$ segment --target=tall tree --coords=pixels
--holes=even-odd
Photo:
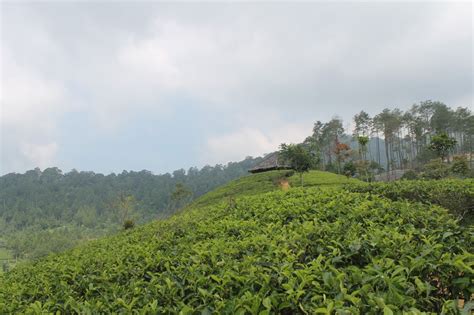
[[[369,114],[364,111],[362,111],[357,114],[354,117],[355,128],[354,129],[354,136],[369,136],[372,126],[372,120],[369,115]]]
[[[443,162],[446,157],[449,163],[449,152],[454,148],[456,144],[456,140],[453,138],[449,137],[447,133],[442,133],[432,137],[430,145],[430,149],[436,152],[436,154],[440,157]]]
[[[378,130],[382,130],[384,137],[385,150],[386,160],[386,168],[388,174],[391,168],[391,161],[392,161],[391,157],[390,150],[393,146],[392,141],[393,143],[394,129],[394,117],[389,109],[384,109],[382,112],[374,117],[374,125],[376,125]]]
[[[283,143],[280,147],[279,155],[281,159],[287,163],[289,163],[292,169],[299,173],[301,186],[303,186],[303,173],[309,171],[314,165],[314,161],[309,151],[301,144],[287,144]]]
[[[337,165],[338,169],[338,173],[341,174],[342,168],[342,164],[349,158],[351,150],[349,145],[345,144],[338,141],[334,149],[334,152],[336,156]]]

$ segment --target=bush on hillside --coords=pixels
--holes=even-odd
[[[125,220],[123,224],[123,228],[126,230],[134,228],[135,224],[136,223],[132,220],[130,219],[126,219],[128,220]]]
[[[350,162],[345,163],[343,167],[343,174],[349,177],[352,177],[356,175],[356,167],[353,161],[348,161]]]
[[[450,174],[450,169],[448,165],[441,160],[439,159],[436,159],[432,160],[423,166],[423,170],[421,174],[421,177],[425,179],[440,179],[448,177]]]
[[[450,170],[453,174],[463,177],[468,177],[470,172],[467,158],[464,156],[455,156],[452,164]]]
[[[408,180],[414,180],[418,179],[418,174],[413,170],[409,170],[407,171],[402,175],[401,179]]]
[[[385,197],[395,201],[404,199],[427,204],[435,204],[443,207],[449,210],[456,218],[470,222],[474,216],[474,180],[446,179],[434,181],[419,180],[407,181],[398,181],[387,183],[377,182],[379,183],[348,185],[345,188],[352,192],[367,192]]]

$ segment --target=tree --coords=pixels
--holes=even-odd
[[[369,137],[367,136],[358,136],[357,139],[359,146],[359,151],[361,158],[361,159],[366,160],[367,158],[366,159],[367,146],[369,142]]]
[[[448,133],[453,126],[454,112],[448,107],[444,104],[440,102],[433,102],[432,105],[433,111],[432,115],[430,119],[430,126],[433,131],[437,133]]]
[[[314,158],[306,148],[301,144],[288,144],[283,143],[280,147],[279,156],[283,161],[289,164],[292,169],[299,173],[300,177],[301,186],[303,186],[303,173],[309,171],[313,167],[314,163]]]
[[[179,208],[185,205],[192,197],[192,191],[190,190],[181,183],[177,183],[174,190],[171,195],[170,197],[170,201],[169,206],[175,209]]]
[[[341,165],[350,155],[351,150],[348,144],[337,142],[335,147],[334,152],[335,153],[338,167],[338,173],[341,173]]]
[[[302,144],[312,157],[313,163],[312,167],[317,169],[320,165],[321,161],[321,153],[320,148],[314,137],[311,136],[306,138],[304,142]]]
[[[448,158],[448,163],[449,161],[449,153],[455,146],[457,141],[453,138],[449,137],[447,133],[442,133],[432,137],[431,142],[429,148],[433,151],[439,156],[443,162],[445,158]]]
[[[135,199],[133,196],[124,194],[125,193],[121,193],[120,195],[115,201],[113,206],[114,206],[116,214],[116,218],[119,224],[123,226],[125,226],[126,221],[133,221],[132,217],[134,213],[135,207]]]
[[[390,167],[392,163],[393,159],[393,151],[395,134],[400,124],[397,118],[397,114],[388,109],[384,109],[381,113],[374,117],[374,123],[377,129],[382,131],[384,136],[385,146],[385,152],[387,161],[387,175],[391,169]]]
[[[369,136],[371,128],[372,128],[372,120],[369,115],[369,114],[364,111],[359,112],[361,113],[355,115],[354,118],[355,125],[354,132],[354,136]]]

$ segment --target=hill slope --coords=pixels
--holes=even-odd
[[[279,171],[272,171],[245,176],[233,181],[214,190],[206,194],[194,202],[190,207],[199,207],[216,203],[222,201],[227,201],[231,198],[255,195],[272,191],[279,190],[279,180],[286,180],[290,187],[297,187],[301,186],[299,176],[292,171],[281,170]],[[360,183],[359,180],[354,179],[332,173],[313,170],[303,174],[303,183],[305,188],[317,186],[321,187],[334,186],[339,186],[343,184],[356,183]]]
[[[160,218],[165,218],[171,215],[184,204],[232,180],[248,174],[247,170],[259,162],[261,158],[247,158],[243,161],[230,163],[226,165],[206,166],[201,169],[191,168],[187,171],[181,169],[169,174],[156,175],[146,170],[138,172],[134,171],[105,175],[99,173],[71,171],[65,174],[58,168],[37,169],[28,171],[23,174],[8,174],[0,177],[0,251],[8,250],[18,259],[35,259],[49,253],[62,251],[66,248],[71,248],[83,241],[114,233],[121,229],[124,218],[120,205],[125,196],[130,196],[127,215],[139,225]],[[185,200],[176,201],[171,198],[178,185],[182,185],[187,192]]]
[[[49,257],[31,265],[20,266],[0,279],[0,313],[32,311],[36,312],[53,311],[86,313],[111,312],[176,313],[189,314],[200,313],[259,314],[332,313],[336,310],[358,313],[424,310],[438,311],[456,308],[454,298],[469,295],[473,256],[468,234],[442,208],[404,201],[393,201],[365,193],[353,193],[332,186],[301,188],[263,193],[259,191],[273,190],[267,181],[275,175],[267,173],[243,178],[212,192],[178,215],[108,238],[92,242],[63,254]],[[236,191],[236,186],[241,188],[233,201],[216,198]],[[311,173],[315,184],[325,173]],[[333,180],[346,181],[342,176]]]

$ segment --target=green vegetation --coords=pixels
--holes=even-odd
[[[245,176],[239,179],[233,181],[228,184],[218,188],[211,192],[203,196],[192,204],[197,207],[210,205],[222,201],[228,201],[229,198],[234,198],[244,196],[249,196],[273,191],[279,189],[279,183],[281,179],[287,179],[291,187],[297,187],[301,185],[299,175],[294,174],[294,171],[280,170],[278,171],[272,171]],[[358,183],[359,181],[355,179],[349,179],[344,176],[326,172],[312,170],[303,174],[303,180],[306,187],[321,186],[332,186],[353,183]]]
[[[0,249],[0,260],[7,260],[12,258],[11,253],[5,249]]]
[[[0,177],[0,237],[5,240],[0,247],[9,249],[17,259],[34,259],[75,246],[86,240],[112,234],[124,228],[140,225],[152,220],[166,218],[206,193],[232,180],[246,175],[248,170],[261,161],[261,158],[247,158],[243,161],[226,165],[206,166],[201,169],[178,170],[170,174],[155,175],[148,171],[132,172],[105,175],[73,170],[65,174],[57,168],[35,169],[22,174],[8,174]],[[472,155],[474,139],[474,116],[468,108],[452,109],[440,102],[425,101],[414,105],[406,112],[396,109],[386,109],[373,117],[362,111],[354,116],[354,129],[352,135],[345,133],[342,119],[335,118],[325,123],[318,121],[314,124],[313,132],[303,143],[283,146],[282,157],[289,159],[295,171],[301,174],[299,183],[293,175],[288,179],[291,186],[318,185],[319,178],[304,173],[310,169],[317,169],[337,173],[367,181],[396,179],[402,176],[407,179],[439,179],[448,177],[469,178],[474,176]],[[257,179],[253,182],[240,182],[227,192],[217,192],[198,201],[204,203],[211,198],[231,198],[242,193],[249,194],[271,191],[276,187],[274,182],[278,177],[269,181]],[[120,198],[130,198],[129,208],[120,207]],[[341,180],[328,178],[325,184]]]
[[[465,159],[471,169],[473,164],[474,138],[474,114],[467,108],[461,108],[453,109],[440,102],[432,101],[425,101],[413,105],[408,111],[403,111],[397,108],[393,109],[385,109],[371,118],[368,113],[362,111],[354,116],[354,127],[351,135],[345,133],[343,121],[339,118],[334,118],[326,123],[318,121],[314,124],[313,133],[305,139],[304,144],[311,148],[319,162],[319,169],[339,173],[346,173],[366,181],[370,181],[384,171],[388,173],[392,170],[414,170],[418,172],[422,171],[425,164],[437,157],[443,160],[449,161],[453,155]],[[474,174],[463,168],[454,168],[451,174],[462,177],[468,177]],[[437,172],[436,177],[443,174]]]
[[[0,248],[0,274],[9,270],[13,265],[12,261],[13,259],[13,257],[10,251],[9,251],[4,248]]]
[[[316,161],[311,154],[307,148],[302,144],[288,144],[283,143],[280,147],[279,155],[280,159],[284,161],[295,171],[299,174],[300,178],[300,183],[303,187],[303,174],[307,172],[312,168],[313,168],[317,165]]]
[[[427,204],[435,204],[443,207],[447,209],[457,218],[464,222],[471,223],[474,219],[474,179],[461,180],[457,179],[446,179],[435,181],[421,180],[405,181],[405,180],[388,183],[378,183],[351,185],[345,187],[350,191],[355,192],[370,193],[385,197],[395,201],[400,200],[406,200],[419,202]]]
[[[466,108],[451,109],[439,102],[425,101],[406,111],[386,109],[372,118],[363,111],[355,116],[353,135],[345,134],[342,120],[335,118],[326,123],[316,122],[312,134],[301,144],[282,145],[281,156],[294,170],[274,171],[245,176],[248,170],[262,159],[248,158],[240,162],[155,176],[147,171],[106,175],[74,171],[64,174],[57,168],[37,169],[21,174],[8,174],[0,178],[0,262],[4,261],[0,278],[0,313],[158,313],[203,314],[219,313],[238,314],[331,314],[400,313],[417,314],[421,311],[449,314],[458,314],[458,300],[471,301],[473,292],[474,182],[472,166],[474,135],[474,115]],[[402,176],[405,180],[389,183],[362,183],[382,178],[385,170],[387,180]],[[163,219],[147,225],[141,225],[155,219]]]
[[[0,277],[0,313],[34,312],[91,313],[157,313],[206,314],[217,313],[240,314],[317,314],[350,313],[355,314],[378,313],[391,314],[403,311],[414,314],[424,311],[448,314],[457,314],[457,299],[469,300],[474,288],[472,282],[474,260],[473,227],[461,227],[446,210],[438,206],[404,200],[394,201],[380,196],[373,192],[348,192],[351,187],[363,187],[341,176],[319,172],[306,173],[305,184],[315,186],[281,191],[275,183],[287,174],[291,182],[299,182],[298,176],[284,171],[276,171],[244,177],[203,196],[184,211],[170,218],[122,232],[115,236],[93,241],[58,255],[52,255],[35,263],[21,265]],[[464,187],[472,192],[474,181],[461,181],[453,189]],[[440,183],[440,191],[447,190],[448,182]]]
[[[442,159],[440,160],[444,160],[455,147],[457,141],[453,138],[449,137],[447,133],[440,133],[442,134],[435,135],[432,137],[431,142],[429,148],[433,151]]]
[[[59,168],[37,169],[28,171],[24,174],[8,174],[0,177],[0,238],[4,240],[0,245],[0,249],[9,249],[17,259],[34,259],[75,246],[83,241],[114,233],[123,228],[125,221],[129,221],[127,226],[145,223],[158,218],[164,218],[172,214],[190,201],[223,184],[247,174],[247,170],[261,159],[248,158],[238,163],[230,163],[226,166],[218,165],[214,167],[207,166],[201,169],[191,168],[187,171],[177,170],[171,174],[155,175],[148,171],[132,172],[125,171],[120,174],[103,175],[90,172],[79,172],[74,170],[64,174]]]

